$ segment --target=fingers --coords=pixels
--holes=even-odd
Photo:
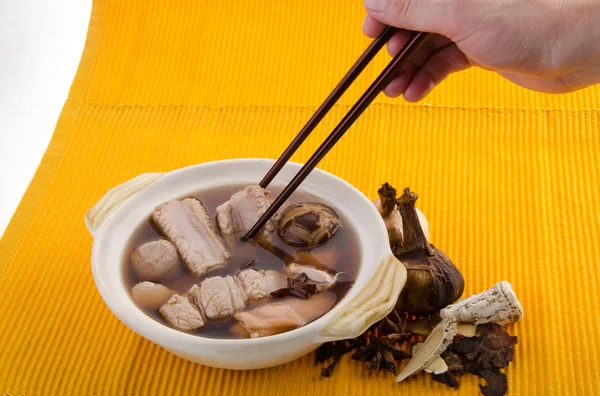
[[[450,41],[443,36],[433,35],[423,46],[410,60],[404,67],[395,79],[384,89],[384,93],[390,97],[399,97],[405,90],[415,74],[429,58],[434,53],[439,49],[449,45]],[[390,40],[388,47],[388,51],[391,56],[395,56],[406,42],[409,36],[408,32],[401,31]]]
[[[380,35],[383,31],[386,25],[373,18],[368,15],[364,18],[362,29],[364,34],[370,38],[374,38]]]
[[[465,1],[458,1],[448,0],[444,1],[434,0],[364,0],[364,5],[369,17],[387,25],[395,26],[403,29],[426,32],[438,33],[449,37],[460,28],[459,16],[461,15],[461,5],[465,4]]]
[[[397,54],[410,38],[410,32],[404,30],[400,30],[391,37],[387,44],[387,50],[390,56],[394,56]]]
[[[420,69],[416,72],[404,91],[403,94],[404,99],[410,102],[415,102],[420,100],[430,93],[432,89],[440,83],[452,73],[470,68],[470,63],[464,54],[457,48],[455,44],[451,44],[433,53]]]

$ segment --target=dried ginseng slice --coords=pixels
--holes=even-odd
[[[446,349],[453,339],[457,331],[457,324],[452,320],[448,319],[444,319],[435,327],[420,348],[414,353],[412,358],[396,379],[396,382],[399,382],[431,365]]]

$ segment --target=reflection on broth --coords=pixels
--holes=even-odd
[[[282,208],[282,215],[268,223],[254,241],[245,244],[239,240],[269,206],[269,196],[258,186],[230,185],[204,191],[159,205],[148,220],[139,226],[129,242],[123,261],[126,285],[138,306],[154,319],[168,326],[200,336],[216,338],[240,338],[268,336],[300,327],[318,318],[331,309],[346,293],[359,272],[360,250],[355,231],[343,213],[338,213],[334,206],[302,191],[295,192]],[[281,187],[273,187],[268,189],[274,196],[281,191]]]

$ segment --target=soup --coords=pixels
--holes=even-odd
[[[359,272],[360,249],[355,230],[344,214],[336,211],[333,206],[304,191],[296,191],[284,204],[275,219],[267,224],[252,242],[241,242],[241,238],[270,204],[264,192],[259,186],[229,185],[203,191],[158,206],[148,220],[140,224],[129,242],[123,258],[124,278],[133,300],[149,316],[170,327],[203,337],[222,338],[262,337],[291,330],[313,321],[331,309],[346,293]],[[275,186],[268,189],[272,197],[277,195],[283,188]]]

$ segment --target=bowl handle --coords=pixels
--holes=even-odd
[[[330,319],[322,330],[320,336],[330,341],[336,339],[336,340],[355,338],[362,334],[373,324],[387,316],[395,306],[397,299],[407,280],[407,271],[404,265],[390,252],[387,256],[383,258],[376,272],[364,288],[335,315]]]
[[[87,212],[85,220],[89,232],[94,236],[96,231],[107,218],[127,199],[136,193],[149,185],[165,173],[159,172],[153,173],[145,173],[138,176],[111,189]]]

